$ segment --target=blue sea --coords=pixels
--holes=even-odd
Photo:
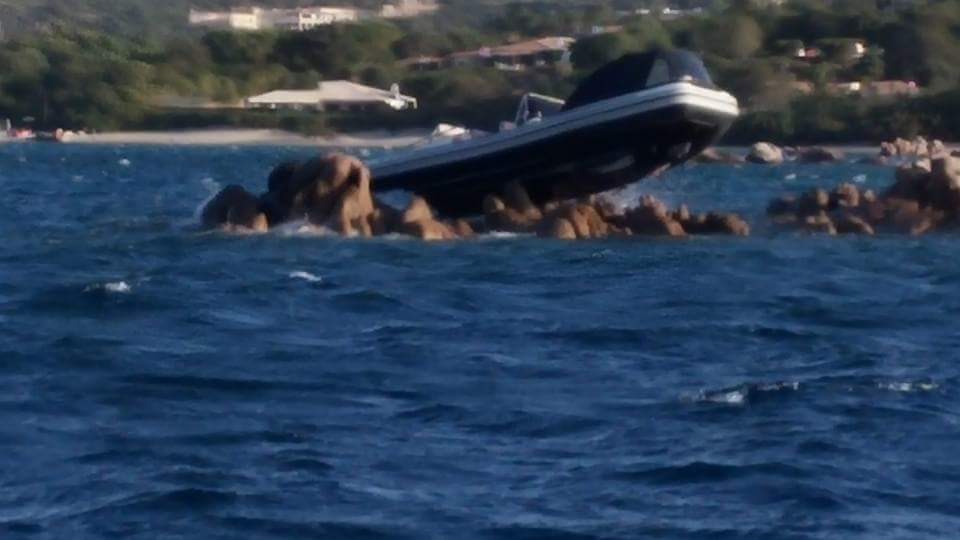
[[[245,237],[198,232],[195,227],[197,206],[228,182],[262,191],[268,171],[281,160],[311,155],[309,149],[237,148],[82,147],[23,144],[0,146],[0,539],[187,538],[191,539],[406,538],[466,539],[715,538],[957,538],[960,528],[960,235],[826,238],[778,231],[765,224],[762,209],[777,194],[847,181],[879,188],[892,180],[891,169],[853,164],[681,168],[613,195],[624,202],[648,192],[676,205],[743,212],[755,226],[753,237],[577,242],[494,235],[457,243],[428,244],[400,238],[348,240],[292,231]]]

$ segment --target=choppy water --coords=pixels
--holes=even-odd
[[[0,538],[624,538],[651,537],[778,538],[947,538],[960,532],[960,368],[958,362],[960,299],[960,236],[828,238],[776,235],[761,225],[751,239],[561,243],[524,238],[491,238],[441,246],[396,239],[363,241],[276,234],[260,237],[228,237],[191,231],[195,209],[214,189],[232,181],[260,189],[272,164],[305,151],[266,149],[92,148],[15,145],[0,151]],[[873,186],[890,181],[889,169],[844,165],[685,169],[640,186],[668,200],[747,212],[757,223],[767,199],[781,191],[850,180]]]

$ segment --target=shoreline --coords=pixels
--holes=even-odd
[[[177,131],[122,131],[91,134],[69,133],[60,144],[97,145],[123,145],[194,146],[293,146],[325,148],[376,148],[391,149],[411,146],[423,141],[429,137],[432,131],[427,129],[415,129],[392,132],[385,130],[359,132],[310,137],[287,131],[271,129],[200,129]]]
[[[434,130],[426,128],[416,128],[394,131],[384,129],[316,136],[309,136],[277,129],[233,128],[215,128],[168,131],[120,131],[89,134],[68,132],[60,144],[93,145],[207,146],[274,146],[311,147],[325,149],[359,149],[363,148],[386,149],[398,149],[410,147],[430,140]],[[860,155],[879,152],[879,145],[862,142],[802,145],[798,148],[822,148],[827,150]],[[719,151],[737,154],[747,154],[750,145],[721,144],[713,147]],[[0,144],[32,142],[38,141],[0,138]],[[949,151],[960,151],[960,142],[943,143]]]

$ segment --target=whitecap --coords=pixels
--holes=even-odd
[[[123,158],[124,159],[120,159],[117,163],[121,166],[128,167],[131,165],[131,161],[129,159]]]
[[[481,239],[489,239],[493,240],[508,239],[513,239],[522,237],[527,236],[531,236],[530,234],[520,233],[501,231],[492,231],[481,235],[480,236]]]
[[[282,224],[274,229],[274,232],[282,236],[303,237],[320,237],[339,236],[333,231],[326,227],[312,224],[305,220],[297,220]]]
[[[868,177],[864,174],[859,174],[853,178],[853,181],[857,183],[865,183]]]
[[[201,185],[208,191],[208,196],[195,208],[193,216],[194,221],[197,221],[201,218],[203,210],[216,196],[221,190],[220,184],[210,177],[206,177],[200,180]]]
[[[795,180],[797,179],[797,175],[796,173],[792,173],[785,176],[785,179],[789,181]]]
[[[323,278],[314,274],[304,271],[294,271],[289,274],[289,278],[303,280],[312,283],[318,283],[323,281]]]
[[[742,390],[735,390],[733,391],[710,394],[705,394],[702,400],[715,403],[722,403],[734,405],[742,405],[746,400],[747,396],[747,392]]]
[[[221,185],[215,180],[211,177],[205,177],[200,180],[201,185],[211,194],[217,194],[221,189]]]
[[[132,292],[132,288],[126,281],[118,281],[116,282],[110,282],[89,286],[83,291],[88,292],[100,290],[110,293],[121,294],[128,294]]]
[[[883,382],[877,383],[878,388],[882,390],[888,390],[900,393],[929,392],[939,389],[939,385],[932,382],[915,382],[903,381],[901,382],[896,381],[892,382]]]
[[[759,399],[761,394],[772,394],[785,391],[799,391],[801,382],[796,381],[788,381],[784,382],[764,383],[753,383],[743,384],[739,386],[715,391],[701,391],[693,400],[699,402],[716,403],[732,405],[743,405],[752,400]]]

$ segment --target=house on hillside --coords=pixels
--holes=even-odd
[[[415,109],[419,106],[416,98],[401,94],[398,85],[394,85],[390,90],[384,90],[344,80],[321,82],[315,89],[305,90],[278,90],[247,98],[245,102],[246,108],[255,109],[311,111],[343,111],[356,112],[389,109],[398,110]]]
[[[394,18],[406,18],[427,15],[435,12],[440,8],[436,0],[394,0],[396,1],[385,4],[378,13],[380,17],[389,19]]]
[[[571,47],[576,40],[571,37],[553,36],[493,47],[485,47],[471,51],[456,52],[441,58],[433,57],[416,57],[407,59],[401,62],[412,70],[421,71],[437,70],[443,68],[473,66],[488,66],[507,71],[521,71],[529,68],[555,65],[569,61]]]
[[[357,21],[360,17],[360,12],[352,8],[330,7],[318,7],[287,9],[263,9],[256,6],[246,8],[235,8],[228,11],[203,11],[191,9],[189,15],[189,25],[224,30],[244,30],[248,31],[273,30],[306,31],[320,26],[343,22]]]

